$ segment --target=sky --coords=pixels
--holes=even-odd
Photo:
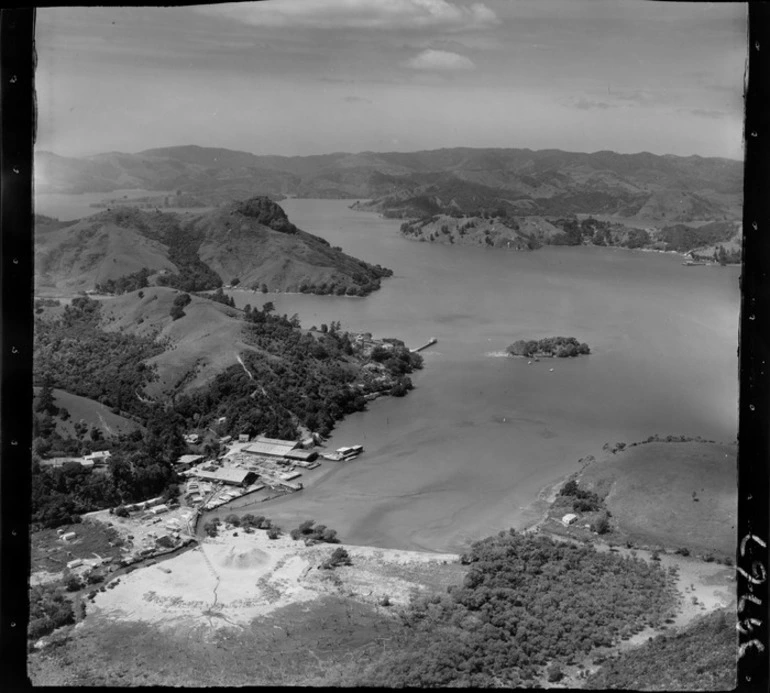
[[[634,0],[269,0],[256,2],[164,8],[39,8],[36,24],[38,128],[36,148],[67,156],[85,156],[108,151],[136,152],[155,147],[192,144],[241,150],[258,154],[303,155],[345,151],[410,151],[448,147],[500,147],[712,156],[742,159],[743,90],[746,61],[747,9],[743,3],[677,3]]]

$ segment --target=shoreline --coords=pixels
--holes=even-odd
[[[682,258],[687,258],[692,251],[665,250],[654,248],[632,248],[621,246],[607,245],[603,246],[583,243],[575,246],[551,246],[553,244],[543,243],[541,247],[534,250],[541,250],[547,247],[574,247],[603,248],[613,250],[617,250],[634,251],[672,255],[678,256]],[[377,214],[381,219],[391,221],[410,222],[419,221],[419,218],[413,217],[406,217],[392,218],[385,216],[383,212],[372,209],[364,209],[358,200],[354,205],[350,205],[347,209],[373,214]],[[690,222],[677,222],[681,223],[698,224],[699,226],[691,227],[696,229],[703,225],[710,223],[713,220],[697,220]],[[425,238],[409,238],[401,234],[402,237],[417,242],[424,242]],[[727,263],[723,266],[735,266],[740,267],[743,263]],[[709,262],[705,266],[722,266],[717,262]],[[456,245],[471,247],[476,247],[476,244],[466,244],[460,243]],[[452,245],[454,244],[441,242],[440,245]],[[503,249],[511,249],[500,246]],[[593,216],[589,214],[586,216]]]

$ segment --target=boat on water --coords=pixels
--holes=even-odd
[[[355,445],[353,446],[348,446],[342,447],[333,452],[320,454],[322,458],[333,461],[347,461],[353,459],[358,456],[363,452],[363,445]]]

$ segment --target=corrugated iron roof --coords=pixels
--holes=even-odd
[[[243,450],[252,454],[275,456],[281,457],[285,456],[294,449],[295,444],[284,441],[272,442],[268,442],[264,440],[253,442],[247,447],[243,448]]]
[[[196,473],[198,477],[204,479],[208,479],[216,481],[227,481],[233,483],[243,483],[252,472],[248,470],[236,469],[219,469],[215,471],[211,472],[200,471]]]

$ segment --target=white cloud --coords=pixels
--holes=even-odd
[[[468,58],[459,54],[451,52],[438,50],[428,49],[407,61],[405,65],[413,69],[422,70],[466,70],[475,68],[475,64]]]
[[[233,3],[194,7],[196,11],[210,15],[224,17],[255,26],[274,27],[385,29],[435,28],[457,29],[482,28],[498,23],[498,19],[494,12],[482,3],[463,5],[443,0],[270,0],[266,2],[244,3]]]

